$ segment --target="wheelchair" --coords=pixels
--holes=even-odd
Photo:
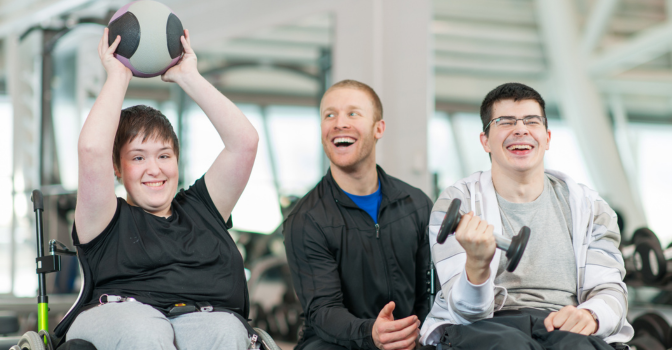
[[[59,337],[49,333],[48,316],[48,298],[46,291],[45,274],[60,271],[61,267],[61,255],[69,255],[76,256],[77,252],[69,249],[63,244],[55,240],[49,241],[49,255],[44,254],[42,215],[44,209],[42,192],[38,190],[33,190],[31,198],[36,218],[37,252],[36,262],[37,266],[36,271],[38,275],[38,311],[37,315],[38,325],[38,332],[29,331],[19,338],[17,345],[12,346],[9,350],[96,350],[92,343],[79,339],[73,339],[65,341],[65,334]],[[258,328],[246,327],[250,336],[251,345],[249,349],[281,350],[268,333],[262,329]],[[68,314],[73,311],[83,296],[85,283],[82,284],[77,301],[68,312]],[[82,266],[80,261],[80,271],[82,271]]]

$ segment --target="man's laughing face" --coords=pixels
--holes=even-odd
[[[374,106],[370,96],[364,91],[351,88],[337,88],[328,92],[323,98],[321,104],[321,120],[322,142],[324,150],[332,165],[349,172],[357,170],[361,164],[375,163],[375,142],[382,137],[385,127],[383,120],[376,121],[374,115]]]
[[[480,137],[484,150],[490,154],[492,158],[493,169],[516,173],[526,173],[544,168],[543,160],[545,151],[549,149],[551,133],[543,123],[539,124],[527,123],[530,125],[525,125],[522,120],[518,120],[514,125],[500,125],[493,121],[488,128],[488,134],[482,132]],[[534,100],[519,100],[508,99],[495,102],[492,107],[492,120],[502,117],[511,117],[519,119],[532,116],[543,116],[543,112],[538,102]]]

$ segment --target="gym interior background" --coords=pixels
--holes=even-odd
[[[233,213],[235,238],[249,270],[253,323],[267,330],[288,349],[296,339],[300,309],[289,280],[280,225],[294,203],[317,183],[329,165],[321,149],[318,106],[323,91],[332,83],[349,77],[370,84],[382,98],[388,128],[378,147],[379,163],[391,174],[418,187],[434,198],[442,189],[474,171],[488,169],[490,163],[477,138],[482,126],[477,112],[484,94],[503,82],[518,81],[536,88],[546,100],[552,139],[545,166],[561,170],[598,191],[624,218],[623,242],[628,243],[636,228],[650,227],[664,248],[672,242],[670,210],[672,164],[668,151],[672,133],[672,0],[282,0],[164,0],[191,33],[201,73],[242,109],[260,133],[260,146],[250,181]],[[30,191],[40,188],[45,195],[45,234],[69,245],[77,187],[77,138],[82,125],[106,77],[95,50],[105,24],[127,0],[0,0],[0,203],[0,312],[18,314],[21,334],[34,326],[36,308],[35,233]],[[146,104],[158,108],[172,121],[182,145],[180,182],[187,186],[203,174],[223,145],[205,115],[177,86],[161,82],[159,78],[133,78],[124,105]],[[630,276],[631,319],[653,307],[672,322],[672,298],[666,298],[667,276],[648,284],[635,273]],[[79,290],[79,270],[75,258],[64,258],[62,272],[48,277],[51,310],[55,318],[70,308]],[[126,197],[121,184],[117,195]]]

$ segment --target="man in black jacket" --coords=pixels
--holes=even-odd
[[[376,93],[366,84],[346,79],[334,85],[325,93],[320,106],[323,149],[330,160],[330,168],[317,186],[302,198],[283,224],[287,255],[292,273],[293,284],[304,310],[305,328],[296,350],[327,349],[414,349],[421,322],[428,313],[428,291],[425,277],[429,267],[429,251],[426,229],[433,203],[422,191],[386,174],[375,162],[375,143],[384,133],[385,123],[382,119],[382,106]]]

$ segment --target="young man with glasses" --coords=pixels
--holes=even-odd
[[[545,101],[534,89],[520,83],[506,83],[492,90],[485,98],[481,106],[483,129],[479,138],[485,151],[491,155],[492,167],[490,171],[478,172],[460,181],[443,191],[433,208],[429,226],[432,255],[441,283],[441,290],[421,330],[421,342],[451,349],[613,349],[609,344],[624,342],[632,339],[633,329],[626,321],[627,307],[627,289],[622,280],[625,272],[622,257],[618,249],[620,238],[615,212],[594,191],[575,182],[563,173],[544,169],[543,158],[552,138],[545,115]],[[530,227],[532,233],[519,265],[514,272],[505,272],[507,258],[496,246],[494,235],[503,235],[510,238],[524,226]],[[437,235],[448,206],[454,197],[461,200],[461,220],[454,235],[448,237],[444,244],[437,244]]]

